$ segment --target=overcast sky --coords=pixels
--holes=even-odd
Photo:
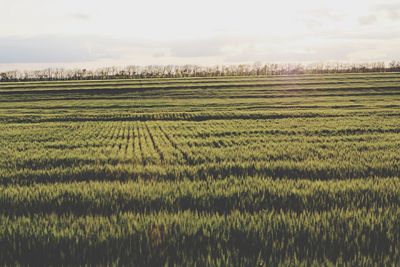
[[[400,59],[400,1],[384,0],[273,0],[139,0],[108,0],[0,0],[0,70],[19,68],[27,69],[47,67],[86,67],[91,68],[114,65],[183,64],[227,64],[256,62],[307,62],[340,61],[360,62],[371,61],[388,61],[392,59]]]

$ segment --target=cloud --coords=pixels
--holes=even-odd
[[[261,62],[305,62],[389,60],[400,56],[398,46],[400,39],[400,30],[389,30],[383,32],[367,28],[363,31],[357,30],[343,32],[318,30],[305,34],[289,34],[281,33],[269,36],[251,35],[217,35],[207,38],[174,40],[128,39],[119,39],[100,36],[41,35],[24,37],[0,37],[0,69],[21,68],[26,64],[45,66],[74,66],[89,67],[120,65],[185,64],[221,64]]]
[[[261,61],[264,62],[302,62],[339,61],[346,61],[348,54],[354,51],[354,47],[350,46],[322,45],[309,46],[297,44],[294,44],[294,47],[290,45],[274,46],[267,46],[262,49],[258,49],[254,47],[249,47],[238,53],[227,58],[226,61],[232,63]]]
[[[376,9],[378,11],[385,13],[386,17],[392,20],[399,20],[400,18],[400,3],[390,3],[388,4],[382,4],[377,6]]]
[[[308,27],[306,28],[312,29],[319,28],[324,24],[320,21],[315,19],[305,19],[301,21]]]
[[[400,28],[395,30],[391,30],[381,31],[375,30],[365,31],[355,30],[343,32],[330,31],[319,35],[322,38],[329,40],[341,40],[349,42],[352,41],[364,42],[367,41],[379,41],[388,42],[399,41],[400,35]]]
[[[90,20],[91,16],[90,18],[90,15],[83,13],[73,13],[68,16],[73,19],[82,21],[86,21]]]
[[[301,17],[300,21],[310,30],[317,29],[330,24],[335,24],[339,23],[345,19],[346,15],[342,14],[343,13],[338,13],[329,9],[323,8],[319,8],[321,9],[313,9],[308,11]]]
[[[326,8],[321,8],[319,9],[314,9],[307,12],[307,15],[315,19],[322,20],[327,20],[335,22],[338,22],[344,19],[345,17],[345,15],[341,13],[338,13]]]
[[[376,16],[372,14],[370,15],[359,17],[358,21],[360,25],[364,26],[369,25],[370,25],[374,24],[377,20]]]
[[[171,45],[170,51],[172,56],[177,57],[210,57],[219,56],[223,54],[221,49],[225,42],[217,38],[212,39],[194,40],[174,42]]]
[[[154,58],[160,58],[165,57],[165,53],[163,52],[155,52],[153,55]]]
[[[102,48],[98,38],[90,37],[69,36],[49,35],[39,35],[41,36],[19,37],[0,37],[0,63],[44,63],[67,62],[79,62],[90,61],[103,58],[111,57],[110,52]]]
[[[266,42],[266,39],[262,37],[245,35],[228,35],[220,34],[212,37],[199,39],[183,40],[172,42],[166,42],[162,44],[163,47],[169,50],[172,57],[192,58],[201,57],[222,57],[227,55],[231,52],[251,44],[255,45]],[[282,42],[282,37],[275,36],[274,42]],[[268,40],[272,40],[269,37]]]

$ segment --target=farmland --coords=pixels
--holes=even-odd
[[[94,265],[153,265],[218,266],[237,265],[252,266],[369,265],[395,266],[400,260],[400,73],[294,75],[242,77],[164,78],[0,83],[0,264]]]

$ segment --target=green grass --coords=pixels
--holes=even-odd
[[[373,73],[369,74],[353,74],[165,79],[0,83],[0,262],[9,265],[155,265],[174,264],[188,266],[265,265],[269,266],[374,265],[397,266],[400,256],[400,73]]]

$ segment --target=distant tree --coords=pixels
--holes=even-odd
[[[0,82],[22,81],[66,80],[99,79],[116,79],[141,78],[164,77],[170,78],[189,77],[240,76],[277,75],[306,74],[350,73],[381,72],[400,72],[400,60],[393,60],[386,64],[383,62],[376,62],[352,64],[336,62],[306,64],[278,64],[274,63],[268,64],[263,64],[257,61],[253,64],[225,65],[206,66],[190,65],[156,65],[142,66],[130,65],[124,68],[116,67],[106,67],[93,70],[84,69],[73,69],[49,68],[41,70],[25,71],[12,70],[0,73]]]

